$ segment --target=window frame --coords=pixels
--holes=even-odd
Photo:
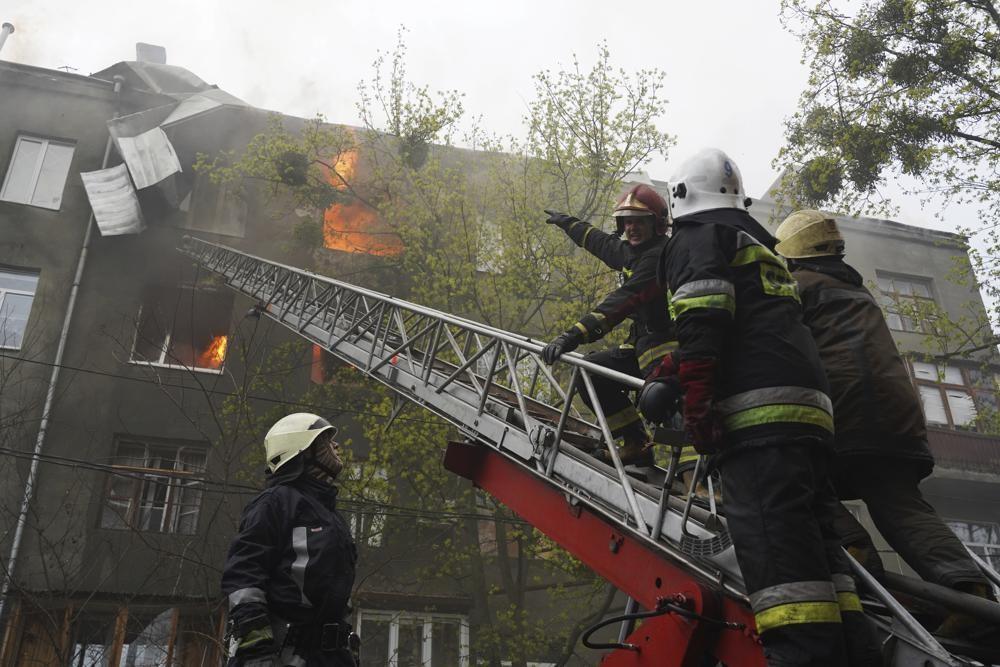
[[[143,300],[140,304],[135,323],[135,333],[129,353],[128,363],[137,365],[219,375],[224,374],[229,354],[228,343],[232,336],[232,309],[235,302],[231,293],[221,290],[200,287],[193,285],[179,285],[181,286],[161,288],[178,292],[178,301],[184,297],[184,292],[190,292],[192,300],[195,293],[215,294],[229,297],[229,310],[230,322],[225,334],[227,339],[227,348],[222,362],[218,368],[205,367],[172,362],[169,353],[177,324],[177,313],[176,308],[168,327],[167,323],[163,323],[164,329],[164,336],[159,351],[159,357],[155,360],[144,358],[138,350],[144,322],[143,318],[150,301],[148,295],[144,295]]]
[[[876,270],[876,285],[883,298],[887,313],[886,318],[887,326],[893,331],[921,334],[935,334],[933,321],[917,320],[899,313],[898,309],[901,302],[909,301],[915,305],[925,301],[936,306],[938,302],[935,295],[933,278],[920,276],[901,274]],[[904,294],[896,289],[896,281],[904,281],[912,285],[922,285],[930,296],[925,296],[916,295],[911,287],[911,294]],[[892,290],[885,290],[881,284],[884,279],[891,282]],[[906,328],[905,323],[906,319],[914,323],[914,328]],[[899,321],[899,327],[893,325],[891,316],[895,316]]]
[[[161,440],[153,438],[119,436],[114,439],[114,451],[102,500],[98,525],[100,529],[171,535],[197,536],[204,494],[207,468],[208,447],[201,443]],[[114,462],[123,456],[119,454],[122,445],[144,447],[143,466]],[[173,449],[173,468],[158,468],[149,465],[153,449]],[[143,527],[156,504],[158,487],[166,487],[159,527]],[[197,493],[196,512],[190,532],[183,532],[179,529],[193,504],[182,502],[191,488]],[[201,470],[185,470],[182,454],[193,452],[202,455]],[[113,495],[117,477],[129,478],[131,487],[128,495]],[[108,525],[104,519],[110,511],[121,525]],[[122,514],[112,501],[128,503],[126,512]]]
[[[5,174],[0,189],[0,201],[57,211],[61,211],[66,185],[69,179],[69,174],[77,145],[75,141],[65,139],[35,135],[29,133],[21,132],[16,137]],[[63,178],[57,207],[32,202],[37,189],[47,153],[51,144],[71,149],[70,158]],[[11,176],[14,172],[15,163],[22,140],[36,141],[42,143],[42,148],[32,169],[30,185],[30,196],[27,201],[7,198],[7,190]]]
[[[21,350],[26,335],[31,313],[34,306],[34,302],[38,292],[38,286],[40,282],[40,271],[28,269],[22,269],[0,265],[0,274],[27,276],[35,277],[34,291],[29,292],[24,290],[12,289],[0,286],[0,309],[2,309],[7,294],[12,294],[20,296],[27,296],[31,298],[25,322],[25,327],[16,346],[5,344],[4,340],[0,338],[0,350]]]
[[[970,375],[969,368],[939,360],[927,361],[909,358],[907,362],[912,381],[917,390],[926,419],[926,409],[923,404],[923,399],[920,395],[920,386],[935,388],[939,393],[947,422],[943,424],[928,422],[930,426],[959,430],[977,430],[976,423],[984,402],[980,395],[995,393],[976,385]],[[964,424],[956,424],[947,395],[949,389],[962,391],[971,398],[974,411],[973,419]],[[923,363],[935,365],[939,380],[935,381],[926,380],[917,376],[915,363]],[[946,371],[942,372],[945,367],[956,369],[961,374],[963,385],[945,381]]]
[[[989,526],[996,535],[1000,537],[1000,522],[948,518],[944,520],[948,526],[956,535],[962,543],[965,546],[985,562],[995,568],[1000,567],[1000,541],[996,542],[967,542],[962,539],[962,536],[955,532],[954,524],[961,524],[966,527],[975,526]],[[979,553],[975,548],[981,548],[985,553]]]
[[[401,619],[404,623],[422,624],[421,664],[431,665],[433,658],[433,621],[450,622],[457,621],[459,626],[459,667],[470,667],[471,661],[469,620],[465,614],[430,613],[373,609],[359,609],[355,615],[355,631],[360,635],[364,619],[389,621],[389,628],[387,653],[388,657],[387,667],[398,667],[399,657],[399,628]]]

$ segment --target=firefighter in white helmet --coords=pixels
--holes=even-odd
[[[826,471],[832,451],[833,417],[826,381],[814,340],[804,324],[795,283],[783,260],[773,253],[774,240],[747,212],[747,197],[737,165],[723,151],[707,148],[683,163],[672,180],[673,235],[660,260],[659,273],[677,329],[678,353],[667,357],[653,381],[676,375],[682,388],[685,429],[698,452],[710,455],[721,472],[727,521],[769,665],[791,666],[881,665],[878,646],[862,612],[848,565],[832,526],[832,505],[837,502]]]
[[[835,421],[835,458],[831,476],[840,499],[863,499],[877,528],[892,547],[923,579],[992,600],[991,586],[963,545],[922,496],[918,482],[932,472],[934,464],[920,402],[879,304],[864,286],[862,276],[844,260],[845,243],[834,217],[816,210],[800,210],[789,215],[776,231],[778,252],[787,259],[802,299],[804,319],[816,342],[830,385]],[[835,525],[845,547],[877,576],[883,575],[882,564],[869,534],[847,509],[838,504]],[[938,635],[981,643],[988,636],[997,637],[997,628],[979,624],[970,616],[951,614],[938,630]]]
[[[338,429],[321,417],[308,413],[293,413],[275,422],[264,438],[268,476],[267,488],[250,501],[243,510],[238,533],[231,544],[222,577],[222,593],[228,597],[232,640],[230,666],[308,664],[333,667],[355,667],[358,642],[347,619],[358,554],[346,522],[336,509],[337,488],[334,483],[344,466],[335,437]]]

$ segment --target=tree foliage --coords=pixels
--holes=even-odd
[[[799,171],[800,188],[796,193],[811,205],[837,201],[853,211],[861,201],[868,205],[889,176],[900,173],[917,178],[934,192],[956,200],[982,203],[995,210],[1000,196],[1000,16],[992,0],[871,0],[852,6],[833,0],[784,0],[782,13],[787,26],[801,39],[811,75],[797,111],[787,124],[787,143],[778,161]],[[994,210],[985,213],[993,219]]]

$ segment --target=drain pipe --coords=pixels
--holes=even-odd
[[[8,22],[4,22],[0,28],[0,48],[1,50],[9,35],[14,33],[15,30],[13,24]]]
[[[4,615],[7,610],[10,589],[13,579],[29,511],[37,481],[38,470],[71,323],[87,257],[95,219],[91,209],[70,293],[51,374],[29,471],[10,552],[0,588],[0,627],[5,627],[6,621]],[[117,74],[114,78],[115,109],[113,118],[120,116],[120,93],[125,78]],[[101,165],[102,170],[107,167],[112,145],[112,138],[109,132]]]

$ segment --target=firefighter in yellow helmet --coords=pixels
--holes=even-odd
[[[336,509],[337,488],[334,483],[344,466],[335,437],[338,430],[325,419],[310,413],[293,413],[277,421],[265,436],[268,477],[267,488],[250,501],[243,510],[238,533],[231,544],[222,577],[222,593],[228,598],[232,640],[230,667],[258,666],[271,667],[296,664],[335,667],[356,667],[357,638],[347,618],[358,553],[346,522]]]
[[[878,303],[864,286],[862,276],[844,260],[845,243],[833,216],[814,210],[803,210],[790,214],[777,230],[777,251],[786,258],[799,287],[805,321],[815,340],[829,380],[834,411],[836,456],[831,474],[840,499],[864,499],[875,525],[892,547],[923,579],[987,598],[991,587],[962,544],[921,495],[918,483],[933,470],[934,461],[928,446],[925,423],[919,399]],[[848,510],[838,504],[835,525],[844,545],[878,576],[883,566],[869,535]],[[964,635],[975,627],[970,618],[951,616],[938,631],[944,636]]]
[[[656,280],[656,268],[659,255],[667,240],[667,202],[650,185],[636,184],[629,187],[618,199],[614,213],[617,234],[608,234],[570,215],[549,211],[548,223],[560,227],[573,241],[612,269],[621,272],[621,285],[565,332],[546,346],[542,353],[543,360],[550,364],[561,356],[582,344],[598,341],[627,318],[633,321],[625,344],[613,349],[589,353],[585,358],[591,362],[639,378],[645,377],[676,346],[673,324],[664,303],[664,294]],[[623,439],[620,455],[623,464],[631,466],[630,472],[642,477],[654,463],[650,439],[626,387],[612,380],[595,375],[593,384],[613,435]],[[607,462],[611,458],[605,450],[597,454]],[[581,397],[590,406],[590,397],[583,391]]]

